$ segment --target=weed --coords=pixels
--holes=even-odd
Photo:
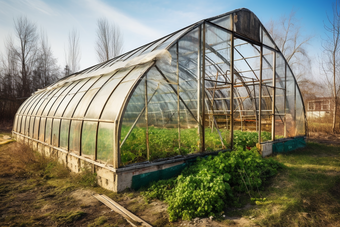
[[[60,224],[70,223],[80,219],[81,218],[86,215],[86,213],[82,211],[71,211],[71,212],[56,214],[52,216],[52,220],[58,222]]]
[[[78,184],[85,187],[93,187],[97,186],[97,174],[93,172],[89,166],[84,166],[86,167],[82,168],[82,172],[78,174],[74,174],[73,177]]]
[[[100,216],[102,217],[97,217],[99,218],[95,219],[93,223],[88,225],[88,227],[94,227],[101,226],[106,223],[108,219],[104,216]]]
[[[258,153],[256,148],[249,150],[244,150],[240,148],[231,152],[220,153],[214,157],[210,156],[206,158],[198,158],[194,164],[186,168],[178,177],[167,180],[163,180],[153,183],[149,189],[142,194],[150,198],[157,198],[166,201],[169,205],[168,209],[170,221],[175,221],[179,218],[186,220],[191,220],[192,218],[204,216],[214,216],[223,211],[226,204],[230,205],[236,202],[236,193],[248,193],[250,197],[254,190],[263,187],[263,183],[269,178],[277,174],[277,170],[282,168],[283,165],[271,159],[263,159]]]
[[[274,158],[286,165],[285,171],[276,176],[264,193],[268,201],[259,203],[257,214],[261,219],[255,222],[262,226],[328,226],[326,225],[339,226],[340,214],[339,185],[340,177],[337,173],[340,169],[340,161],[339,159],[340,151],[338,146],[330,146],[312,143],[308,143],[306,148],[285,154],[278,155]]]

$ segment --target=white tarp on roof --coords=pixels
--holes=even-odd
[[[75,81],[87,78],[90,78],[98,76],[105,74],[113,73],[118,70],[130,67],[147,63],[153,61],[159,61],[166,64],[171,64],[171,55],[168,50],[164,49],[160,50],[158,50],[150,52],[146,54],[130,59],[126,61],[119,61],[110,66],[109,66],[92,71],[88,73],[77,74],[73,76],[71,76],[52,85],[44,89],[41,89],[34,93],[38,93],[44,90],[50,90],[62,86],[66,83]]]

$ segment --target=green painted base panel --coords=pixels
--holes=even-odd
[[[289,152],[295,150],[299,148],[302,148],[306,146],[306,143],[304,137],[296,137],[296,138],[280,142],[277,142],[273,144],[273,153],[282,153]]]
[[[186,160],[185,163],[180,164],[172,167],[160,170],[133,176],[132,179],[132,183],[131,188],[135,190],[148,186],[151,182],[165,179],[169,179],[173,177],[177,176],[181,173],[184,168],[192,164],[196,159],[196,158],[190,160]],[[295,150],[295,149],[302,148],[306,146],[306,143],[304,137],[295,137],[297,138],[290,139],[285,141],[273,143],[273,153],[283,153]]]
[[[165,179],[169,179],[176,176],[180,174],[183,169],[189,164],[187,163],[183,163],[172,167],[160,170],[133,176],[132,179],[132,183],[131,188],[135,190],[137,190],[142,187],[144,187],[150,184],[151,182]]]

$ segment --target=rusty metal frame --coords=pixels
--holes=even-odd
[[[269,34],[264,27],[260,24],[260,41],[251,39],[237,33],[234,28],[234,17],[237,10],[219,16],[200,21],[194,24],[119,56],[100,64],[93,66],[70,76],[76,76],[87,73],[112,64],[121,59],[129,58],[139,52],[142,54],[152,46],[155,46],[151,51],[156,49],[168,40],[175,36],[179,32],[186,30],[169,44],[166,49],[176,45],[177,66],[176,71],[177,81],[171,84],[167,81],[177,96],[178,132],[178,141],[179,147],[181,146],[180,101],[185,105],[187,118],[188,112],[197,121],[200,139],[200,152],[205,151],[205,116],[210,115],[214,118],[217,130],[218,128],[214,115],[214,102],[220,97],[215,95],[219,89],[230,87],[230,97],[220,98],[226,102],[229,98],[230,110],[230,137],[231,147],[233,147],[234,117],[236,112],[240,112],[242,118],[243,111],[241,96],[237,94],[237,87],[254,87],[253,91],[247,90],[254,106],[255,116],[257,122],[256,129],[259,134],[259,143],[261,143],[261,119],[264,112],[271,111],[272,123],[271,134],[273,142],[275,139],[275,120],[278,115],[284,122],[284,136],[287,137],[287,74],[290,67],[285,59],[270,36],[266,37],[273,43],[273,47],[267,45],[263,43],[264,33]],[[100,122],[107,122],[114,123],[114,138],[115,142],[114,154],[115,168],[119,167],[120,157],[118,140],[120,135],[120,129],[121,119],[111,120],[104,120],[100,119],[106,107],[107,103],[115,89],[109,94],[103,106],[98,119],[90,119],[84,118],[87,112],[89,107],[85,110],[84,116],[79,118],[74,117],[75,111],[83,99],[87,91],[86,90],[77,103],[70,117],[64,117],[65,110],[75,97],[76,93],[70,99],[67,104],[65,109],[60,117],[52,116],[51,110],[59,99],[55,111],[57,111],[66,97],[62,97],[59,101],[60,96],[71,86],[77,86],[73,82],[50,91],[46,90],[35,94],[26,101],[19,109],[16,115],[13,130],[18,131],[26,138],[36,139],[36,134],[38,137],[38,142],[42,132],[39,130],[44,128],[44,142],[47,133],[46,128],[48,121],[51,121],[50,134],[50,147],[53,147],[52,141],[53,125],[53,121],[60,121],[59,125],[58,146],[60,143],[61,125],[63,120],[69,120],[68,127],[68,150],[70,146],[70,133],[72,122],[77,120],[81,121],[81,128],[79,141],[80,155],[81,153],[82,128],[85,121],[97,122],[95,155],[97,155],[97,143],[99,126]],[[180,95],[180,71],[184,69],[179,62],[179,45],[178,41],[190,32],[195,30],[195,36],[198,29],[198,61],[196,62],[198,75],[193,75],[197,83],[197,116],[196,118],[186,104],[186,100],[183,100]],[[210,53],[215,53],[216,57],[220,57],[218,50],[209,47],[206,41],[207,25],[212,25],[217,28],[227,32],[230,36],[230,62],[223,58],[221,58],[223,62],[218,63],[208,58]],[[273,69],[272,85],[266,84],[262,77],[264,61],[268,62],[263,52],[263,48],[270,50],[274,56],[272,69]],[[256,77],[255,71],[260,70],[260,77],[257,82],[253,79],[250,81],[243,81],[240,73],[245,72],[235,69],[235,62],[240,60],[244,61]],[[235,39],[241,39],[251,45],[258,45],[259,56],[248,57],[244,57],[236,47],[247,43],[235,45]],[[209,66],[213,66],[211,71],[221,72],[219,64],[229,64],[230,70],[230,83],[211,79],[213,73],[208,70]],[[294,108],[292,111],[295,130],[297,130],[297,114],[298,96],[302,98],[300,89],[293,73],[291,72],[293,90]],[[277,83],[281,83],[284,88],[284,113],[276,113],[276,96]],[[276,59],[279,54],[284,60],[284,80],[276,81]],[[230,29],[225,28],[212,22],[213,20],[227,16],[229,14],[230,24]],[[253,69],[249,64],[247,59],[260,57],[260,69]],[[263,110],[262,105],[262,98],[271,97],[271,110]],[[131,95],[132,87],[122,105],[122,110],[117,116],[122,118],[122,113]],[[145,107],[146,114],[148,112],[148,102],[153,98],[149,98],[146,90]],[[307,129],[305,106],[302,100],[302,107],[304,112],[305,130],[305,134]],[[209,113],[205,114],[205,105],[209,106],[210,101],[212,114]],[[210,88],[205,88],[205,81],[210,81],[214,86]],[[255,87],[258,84],[259,89],[258,102],[257,104]],[[271,96],[264,95],[265,89],[273,91]],[[237,102],[241,102],[238,110],[234,105],[236,95]],[[89,103],[91,104],[101,88],[101,86],[94,95]],[[234,59],[237,50],[242,59]],[[116,89],[124,79],[134,68],[124,76],[124,78],[117,84]],[[91,87],[101,78],[100,74],[90,87]],[[241,82],[235,82],[235,77],[241,77]],[[167,80],[166,76],[156,67],[165,80]],[[84,79],[86,81],[79,89],[89,82],[90,79]],[[209,92],[213,92],[212,100],[209,99]],[[55,94],[59,94],[55,99],[51,99]],[[148,114],[146,115],[147,126],[148,128]],[[149,148],[147,148],[148,158],[149,159]],[[145,88],[147,90],[147,80],[145,80],[146,85]],[[225,84],[218,87],[218,83]],[[147,134],[147,147],[149,139]],[[227,116],[229,111],[224,111]],[[177,89],[173,87],[176,83]],[[45,119],[44,124],[41,119]],[[196,43],[197,40],[191,40]],[[132,85],[136,86],[137,82]],[[148,70],[143,72],[146,74]]]
[[[233,145],[234,131],[234,48],[235,50],[234,45],[234,18],[235,14],[231,14],[231,18],[230,20],[232,33],[231,34],[231,40],[230,63],[230,78],[231,82],[230,97],[230,131],[229,135],[230,145],[231,149],[233,149],[234,143]]]
[[[273,54],[273,79],[272,83],[273,87],[272,94],[272,123],[271,136],[271,140],[274,141],[275,139],[275,124],[276,116],[275,112],[276,102],[276,51],[275,51],[271,54]]]

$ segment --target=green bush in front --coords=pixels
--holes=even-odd
[[[156,198],[166,201],[169,205],[168,209],[170,221],[174,221],[181,217],[184,220],[189,220],[196,217],[209,216],[215,216],[223,211],[226,205],[234,204],[236,199],[234,194],[248,192],[251,190],[258,190],[268,178],[277,174],[278,169],[282,168],[283,164],[277,162],[272,159],[263,159],[258,153],[258,149],[245,150],[241,147],[237,147],[234,151],[221,153],[214,157],[198,158],[196,162],[187,168],[176,178],[166,180],[162,180],[154,183],[143,193],[148,199]]]

